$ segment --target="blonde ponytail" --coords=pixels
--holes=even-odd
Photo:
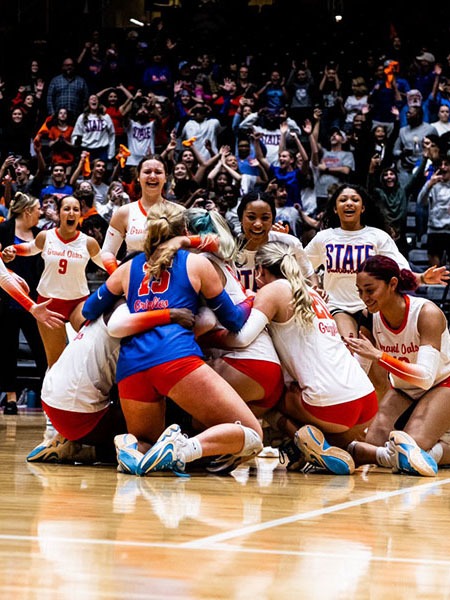
[[[148,212],[147,217],[147,234],[144,243],[144,250],[147,261],[147,269],[150,276],[155,278],[159,278],[162,271],[169,267],[177,249],[171,248],[157,249],[162,243],[174,237],[185,234],[186,227],[185,220],[185,211],[183,207],[170,203],[161,202],[152,207]]]
[[[283,278],[287,280],[291,287],[293,296],[292,305],[294,316],[301,327],[310,327],[313,322],[314,314],[311,297],[309,293],[307,285],[291,247],[281,242],[268,242],[259,249],[256,255],[256,264],[264,267],[277,278]]]

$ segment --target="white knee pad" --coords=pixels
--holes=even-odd
[[[263,444],[261,438],[257,432],[251,428],[244,426],[240,423],[236,423],[241,427],[244,433],[244,444],[242,449],[239,453],[239,456],[246,456],[250,455],[255,456],[261,452],[263,448]]]

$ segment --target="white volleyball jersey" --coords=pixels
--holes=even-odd
[[[129,203],[128,206],[128,221],[126,230],[125,239],[127,249],[127,253],[137,251],[142,252],[147,231],[147,212],[142,204],[140,200]],[[178,207],[185,208],[178,204],[167,200],[163,201],[170,204],[174,204]]]
[[[419,297],[405,295],[406,305],[406,313],[402,325],[396,330],[391,329],[379,311],[373,315],[372,331],[377,348],[398,359],[410,363],[417,363],[417,355],[421,342],[417,326],[420,312],[423,306],[432,301]],[[445,328],[441,338],[440,362],[434,385],[438,384],[450,376],[450,335],[447,327]],[[393,387],[400,389],[414,399],[420,398],[426,391],[412,384],[389,373],[389,377]]]
[[[292,235],[278,232],[269,231],[269,241],[275,241],[282,242],[288,245],[294,250],[294,255],[305,278],[310,278],[314,273],[314,269],[299,239]],[[237,271],[240,280],[245,289],[249,289],[256,292],[257,288],[255,278],[255,262],[256,250],[249,250],[244,247],[239,253]]]
[[[139,200],[138,201],[132,202],[128,205],[128,220],[125,238],[127,253],[135,251],[142,251],[147,229],[147,212]]]
[[[402,268],[410,269],[407,259],[401,254],[392,238],[381,229],[366,226],[356,231],[346,231],[340,228],[331,228],[319,231],[307,245],[305,251],[315,269],[321,265],[325,267],[324,281],[324,288],[329,296],[328,305],[331,310],[342,309],[351,314],[364,309],[365,305],[359,297],[356,287],[356,278],[357,270],[361,263],[370,256],[378,254],[392,258]]]
[[[44,378],[42,389],[42,399],[48,406],[72,412],[88,413],[101,411],[109,405],[109,393],[114,383],[116,370],[116,366],[120,345],[120,339],[111,337],[108,332],[102,316],[96,320],[84,325],[73,339],[65,348],[58,360],[47,372]]]
[[[221,355],[225,354],[228,358],[260,360],[281,364],[268,331],[265,328],[248,347],[226,351],[222,351]],[[209,259],[219,266],[226,279],[225,289],[234,303],[237,304],[245,300],[246,296],[245,291],[238,279],[236,274],[231,266],[212,254],[206,253]]]
[[[374,387],[356,359],[350,352],[342,341],[335,322],[325,303],[315,291],[310,289],[315,316],[311,327],[300,327],[294,316],[288,321],[283,323],[272,321],[269,325],[269,331],[282,365],[290,377],[299,383],[304,401],[315,406],[328,406],[353,401],[374,392]],[[279,280],[289,284],[286,280]]]
[[[63,300],[73,300],[90,294],[85,269],[90,259],[90,255],[87,246],[87,236],[79,231],[71,240],[63,240],[58,233],[56,228],[46,230],[46,237],[42,253],[45,266],[37,288],[38,293],[45,298],[55,298]]]

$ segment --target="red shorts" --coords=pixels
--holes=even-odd
[[[86,296],[71,300],[64,300],[60,299],[52,298],[50,303],[47,308],[50,310],[57,312],[63,315],[67,323],[70,319],[70,315],[77,305],[86,300],[90,296]],[[49,299],[38,295],[37,303],[41,303]]]
[[[67,439],[73,441],[80,439],[92,432],[103,417],[105,413],[109,410],[109,406],[97,412],[90,412],[84,413],[67,411],[47,405],[42,400],[42,407],[46,414],[57,431]]]
[[[301,397],[302,407],[312,415],[325,422],[343,425],[351,428],[357,425],[366,423],[374,417],[378,410],[378,404],[376,392],[374,391],[369,394],[353,401],[327,406],[320,407],[309,404]]]
[[[436,387],[446,387],[450,388],[450,376],[448,377],[438,384],[437,385]]]
[[[198,356],[189,356],[166,362],[129,376],[118,382],[118,389],[120,398],[149,403],[160,401],[164,396],[168,396],[170,391],[176,384],[193,371],[206,363]]]
[[[284,386],[282,371],[280,365],[269,361],[265,361],[250,359],[245,359],[229,358],[225,356],[221,359],[235,369],[241,372],[262,386],[264,390],[264,395],[262,399],[251,401],[248,404],[252,406],[256,406],[268,409],[273,408],[280,399]]]

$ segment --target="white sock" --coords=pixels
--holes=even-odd
[[[46,414],[46,424],[44,434],[44,441],[51,440],[57,434],[56,430],[50,420],[48,416]]]
[[[195,438],[190,438],[186,439],[182,447],[182,451],[185,458],[185,462],[191,462],[202,457],[202,447],[198,439],[194,437]]]
[[[390,467],[394,466],[391,461],[391,456],[388,450],[388,446],[386,445],[381,447],[377,447],[376,452],[376,460],[378,465],[384,467]]]
[[[438,465],[443,455],[443,448],[440,442],[438,442],[433,446],[429,452],[428,452],[430,456],[432,456]]]

